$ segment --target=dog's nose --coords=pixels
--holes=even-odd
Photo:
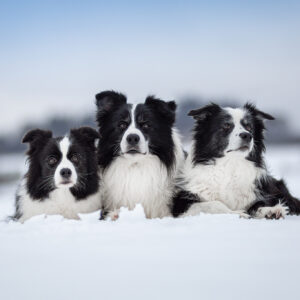
[[[139,135],[135,134],[129,134],[126,139],[129,145],[133,146],[137,145],[140,139]]]
[[[72,173],[72,172],[71,170],[67,168],[62,168],[64,169],[61,169],[60,173],[63,178],[68,179],[71,177]]]
[[[246,132],[241,132],[243,133],[239,133],[241,134],[239,135],[242,140],[249,143],[251,141],[252,137],[252,136],[251,134]]]

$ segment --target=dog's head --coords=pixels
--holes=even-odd
[[[216,104],[211,104],[199,109],[190,111],[188,116],[192,116],[196,121],[194,140],[195,140],[194,151],[194,163],[206,163],[217,158],[223,157],[231,153],[235,153],[255,162],[259,165],[263,162],[261,156],[264,149],[264,120],[274,120],[272,116],[257,109],[254,105],[248,103],[242,108],[222,108]]]
[[[152,154],[156,155],[169,167],[173,160],[173,149],[174,145],[172,135],[172,128],[175,121],[175,117],[176,105],[174,101],[166,102],[151,96],[147,97],[144,103],[133,105],[127,103],[127,98],[122,94],[111,91],[107,91],[96,94],[96,102],[98,110],[97,115],[97,119],[101,138],[99,144],[99,164],[105,168],[116,156],[130,156],[147,155]]]
[[[98,188],[98,180],[96,153],[95,140],[99,138],[98,132],[91,128],[87,127],[71,130],[69,135],[64,137],[52,138],[52,131],[46,131],[38,129],[29,131],[23,138],[23,143],[29,143],[29,149],[27,153],[29,160],[29,169],[27,175],[27,188],[30,195],[36,199],[41,199],[47,197],[52,190],[63,188],[71,188],[72,193],[79,198],[83,198],[88,194],[94,193]]]

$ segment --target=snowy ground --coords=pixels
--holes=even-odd
[[[33,218],[24,224],[0,222],[0,299],[118,299],[273,299],[299,299],[300,249],[300,217],[288,217],[284,220],[245,220],[232,215],[204,215],[182,219],[145,220],[142,209],[138,207],[134,212],[123,211],[118,222],[98,222],[98,213],[83,215],[81,221],[64,220],[58,216],[49,217],[45,219],[41,216]],[[295,147],[270,149],[266,157],[274,175],[285,177],[292,192],[300,198],[300,148]],[[15,184],[0,186],[0,220],[12,212]],[[1,172],[22,169],[22,159],[18,157],[0,158]]]

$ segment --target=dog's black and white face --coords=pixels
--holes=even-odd
[[[246,104],[243,108],[222,108],[215,104],[211,104],[196,110],[192,110],[189,115],[195,118],[196,122],[194,139],[195,139],[194,157],[193,159],[195,163],[208,163],[212,160],[225,156],[233,152],[253,161],[260,167],[262,163],[262,153],[264,150],[263,134],[264,128],[263,119],[273,120],[274,119],[271,115],[261,112],[254,106],[250,104]]]
[[[48,197],[50,192],[56,189],[63,189],[68,188],[77,199],[82,199],[91,194],[95,193],[98,189],[99,180],[97,170],[97,165],[95,140],[99,138],[99,134],[94,129],[87,127],[83,127],[78,129],[73,129],[68,136],[63,137],[53,138],[51,132],[37,129],[27,133],[23,139],[23,143],[29,143],[30,147],[28,152],[29,160],[29,169],[27,175],[27,189],[30,196],[34,199],[43,199]]]
[[[122,129],[122,136],[120,145],[120,149],[122,154],[145,154],[149,153],[149,129],[150,125],[143,114],[138,111],[141,110],[141,107],[137,107],[137,105],[130,105],[128,112],[125,117],[120,123],[118,127]],[[128,114],[130,111],[130,115]]]
[[[100,166],[107,167],[115,157],[120,156],[147,155],[152,154],[157,155],[164,164],[168,167],[172,165],[174,158],[174,144],[172,136],[172,128],[175,121],[175,115],[176,105],[174,101],[167,102],[151,97],[147,97],[144,103],[135,105],[128,104],[125,95],[110,91],[106,91],[96,95],[96,103],[98,108],[97,117],[100,135],[99,150],[98,157]]]

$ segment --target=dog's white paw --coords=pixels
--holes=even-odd
[[[239,214],[240,218],[249,219],[252,217],[248,214],[244,212]]]
[[[110,219],[112,221],[116,221],[119,217],[120,210],[115,210],[113,211],[108,213],[107,215],[107,219]]]
[[[242,211],[236,211],[236,212],[239,216],[240,218],[249,219],[250,218],[250,214],[249,216],[245,211],[240,210]]]
[[[285,218],[289,211],[288,207],[285,206],[279,203],[273,207],[260,207],[257,211],[255,217],[257,218],[276,219]]]

